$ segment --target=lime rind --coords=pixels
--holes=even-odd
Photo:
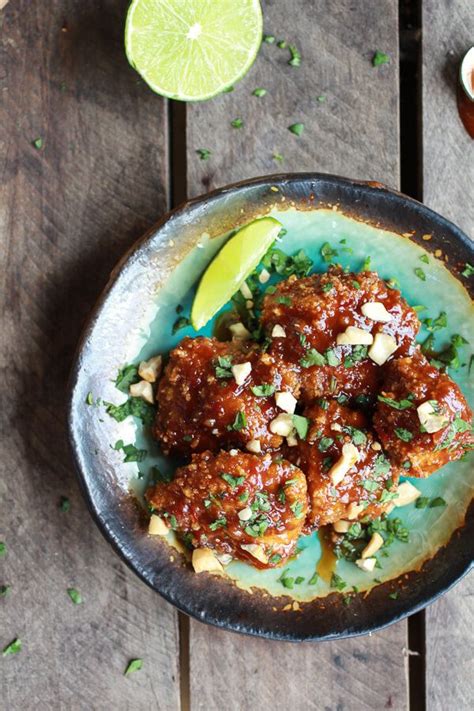
[[[241,287],[246,279],[255,269],[276,238],[282,226],[280,222],[273,217],[265,217],[256,220],[243,227],[229,239],[207,268],[199,284],[191,310],[191,323],[196,331],[200,330],[229,300]]]
[[[254,62],[260,48],[263,29],[263,17],[259,0],[243,0],[236,6],[234,0],[220,0],[218,4],[213,0],[133,0],[128,11],[125,30],[125,51],[129,63],[141,76],[153,91],[165,97],[182,101],[204,101],[226,91],[244,77]],[[199,25],[199,35],[192,39],[193,30]]]

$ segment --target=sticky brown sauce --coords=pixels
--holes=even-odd
[[[333,546],[329,538],[330,534],[331,526],[327,527],[322,527],[318,533],[322,551],[321,557],[317,564],[316,571],[324,582],[330,583],[333,574],[336,568],[337,559],[333,549]]]

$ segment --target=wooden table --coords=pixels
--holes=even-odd
[[[0,584],[11,584],[10,593],[0,601],[0,646],[20,636],[22,652],[0,660],[0,707],[12,709],[293,709],[327,711],[395,709],[461,710],[474,708],[472,654],[472,580],[466,580],[427,611],[369,637],[319,644],[293,645],[240,637],[187,620],[142,584],[114,553],[94,525],[78,489],[66,441],[67,379],[74,348],[85,319],[119,256],[176,201],[232,181],[280,171],[324,171],[380,182],[407,190],[458,223],[467,233],[474,234],[474,147],[457,117],[455,95],[457,63],[474,38],[473,0],[426,0],[401,3],[402,17],[396,0],[266,0],[265,31],[297,44],[303,57],[300,68],[288,66],[288,52],[265,43],[253,69],[233,92],[201,105],[171,104],[152,94],[125,62],[122,39],[126,0],[11,0],[0,13],[0,154],[0,193],[2,356],[2,430],[0,539],[7,543],[7,553],[0,561]],[[129,677],[122,676],[129,658],[144,657],[144,669]],[[373,68],[371,60],[376,48],[390,55],[390,63]],[[74,607],[65,591],[72,585],[81,591],[85,603]],[[294,122],[304,122],[306,131],[298,138],[286,130]],[[71,510],[65,513],[57,506],[62,495],[70,498]],[[251,96],[256,86],[268,89],[265,98]],[[196,154],[200,147],[213,152],[206,162]],[[230,128],[231,119],[242,117],[243,129]]]

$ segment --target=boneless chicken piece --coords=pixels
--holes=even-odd
[[[212,338],[199,337],[194,339],[186,338],[171,352],[169,361],[159,385],[157,398],[158,410],[153,433],[159,441],[165,454],[175,453],[184,455],[209,449],[214,451],[226,446],[237,446],[255,453],[279,447],[282,441],[281,436],[270,431],[269,424],[282,411],[277,407],[274,395],[279,392],[286,392],[297,398],[299,391],[299,380],[295,367],[278,362],[276,357],[260,351],[255,345],[231,342],[220,342]]]
[[[316,527],[340,521],[350,521],[377,518],[389,507],[399,479],[399,472],[390,463],[383,453],[381,445],[367,427],[367,422],[363,414],[349,409],[333,400],[320,402],[307,408],[303,414],[311,421],[305,441],[299,440],[296,446],[286,448],[285,455],[306,473],[310,506],[309,523]]]
[[[431,365],[418,349],[413,356],[394,360],[387,367],[382,390],[379,396],[373,422],[378,435],[391,460],[398,465],[404,467],[409,476],[426,477],[447,463],[460,458],[474,443],[471,427],[472,413],[457,384],[446,374]]]
[[[389,288],[375,272],[345,273],[339,268],[333,267],[325,274],[298,279],[293,276],[277,285],[275,292],[265,296],[262,314],[262,322],[268,336],[272,339],[270,353],[301,368],[302,396],[308,402],[319,396],[337,396],[342,393],[350,396],[369,395],[376,390],[380,376],[380,366],[392,357],[409,354],[420,326],[416,313],[401,296],[399,291]]]
[[[173,481],[168,484],[158,484],[148,491],[147,498],[151,509],[195,548],[205,548],[246,561],[259,568],[275,567],[284,562],[294,551],[297,540],[302,531],[308,509],[306,480],[300,469],[279,457],[272,459],[271,455],[258,456],[232,450],[215,455],[209,452],[193,455],[191,464],[178,468]]]

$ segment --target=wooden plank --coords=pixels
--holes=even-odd
[[[0,537],[9,549],[0,564],[0,584],[11,584],[10,594],[1,601],[0,647],[20,636],[24,650],[2,660],[1,704],[4,708],[69,709],[151,708],[175,710],[179,705],[178,635],[176,613],[126,567],[106,543],[90,517],[76,483],[66,437],[67,376],[82,325],[117,259],[166,208],[168,187],[166,105],[145,87],[128,65],[123,55],[122,36],[126,0],[51,0],[46,11],[42,0],[14,0],[1,12],[0,69],[0,137],[1,327],[2,406],[1,417]],[[145,668],[131,677],[122,676],[128,660],[143,656]],[[74,606],[65,591],[72,585],[82,593],[84,604]],[[67,514],[57,508],[60,496],[70,497],[71,509]]]
[[[423,7],[423,189],[424,202],[455,222],[474,239],[474,203],[473,199],[474,171],[474,142],[465,131],[458,116],[455,96],[459,60],[472,44],[474,33],[474,14],[471,0],[425,0]],[[427,706],[430,711],[443,711],[448,707],[462,711],[474,708],[472,627],[474,622],[474,613],[470,602],[474,593],[474,579],[472,575],[426,611],[426,672]]]
[[[287,65],[289,54],[273,45],[264,45],[254,68],[236,90],[209,103],[187,107],[188,189],[191,196],[235,180],[281,171],[326,171],[357,178],[378,180],[399,187],[398,104],[398,3],[391,0],[356,3],[346,0],[309,2],[297,0],[285,3],[266,3],[265,31],[299,46],[303,59],[299,69]],[[190,625],[190,697],[192,710],[224,707],[229,710],[245,708],[286,709],[289,703],[296,709],[407,709],[406,647],[408,626],[404,622],[366,638],[314,645],[294,645],[251,639],[212,629],[192,621]],[[374,68],[370,61],[376,48],[390,54],[390,65]],[[299,139],[286,129],[294,122],[303,122],[306,130]],[[213,151],[209,161],[201,161],[194,151],[204,147]],[[244,120],[244,129],[232,129],[229,122],[238,116]],[[267,88],[267,95],[259,99],[251,95],[255,87]],[[281,165],[271,157],[276,151],[285,157]],[[319,103],[316,96],[327,98]]]

